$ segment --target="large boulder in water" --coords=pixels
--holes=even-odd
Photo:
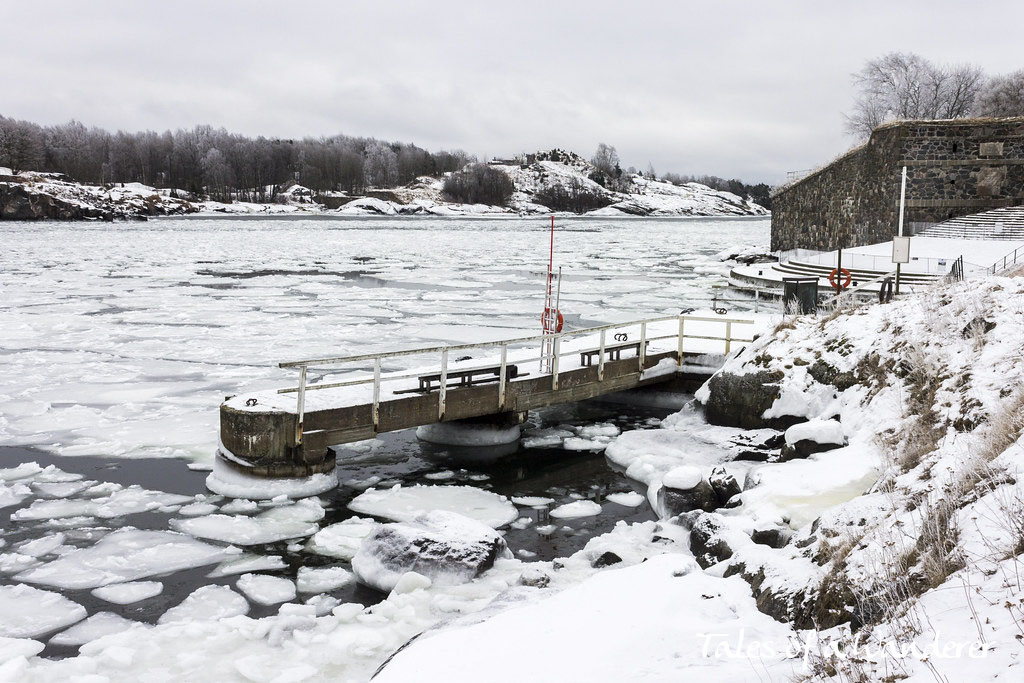
[[[406,572],[414,572],[428,578],[433,584],[452,585],[467,582],[492,566],[497,558],[510,556],[503,537],[490,527],[453,512],[436,510],[419,514],[409,522],[382,524],[364,539],[351,564],[359,582],[384,592],[390,592]]]

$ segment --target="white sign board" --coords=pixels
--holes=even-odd
[[[910,262],[910,237],[898,236],[893,236],[892,262],[904,264]]]

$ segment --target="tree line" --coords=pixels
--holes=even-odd
[[[852,75],[856,91],[853,109],[845,116],[847,132],[865,140],[877,126],[888,121],[950,119],[966,117],[1003,117],[1024,116],[1024,69],[1008,74],[988,77],[980,67],[972,64],[939,64],[913,53],[892,52],[866,62],[860,70]]]
[[[476,159],[461,150],[430,152],[411,144],[340,135],[320,138],[288,139],[243,136],[205,125],[173,131],[111,132],[77,122],[47,126],[0,116],[0,166],[21,170],[57,172],[83,183],[138,182],[159,188],[175,188],[225,201],[271,201],[281,186],[293,180],[317,192],[336,191],[359,193],[370,187],[386,188],[404,184],[421,175],[437,176],[460,169]]]

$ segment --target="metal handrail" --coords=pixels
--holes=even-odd
[[[441,352],[441,361],[438,396],[438,421],[444,420],[449,354],[454,351],[500,347],[497,411],[504,411],[507,379],[508,346],[552,340],[551,367],[551,377],[552,391],[557,390],[559,378],[558,364],[561,353],[562,338],[573,338],[597,333],[599,337],[598,360],[598,382],[603,381],[606,351],[606,333],[611,330],[640,325],[640,336],[637,359],[639,372],[643,372],[648,342],[677,338],[677,364],[683,365],[683,343],[686,338],[693,339],[723,341],[726,355],[731,351],[732,342],[751,342],[753,338],[733,337],[732,324],[753,325],[753,320],[680,314],[620,323],[615,323],[550,334],[535,335],[490,342],[438,346],[328,358],[312,359],[279,363],[279,368],[299,368],[299,386],[281,389],[276,393],[297,393],[296,443],[301,445],[306,391],[373,383],[372,418],[374,432],[379,426],[380,387],[383,381],[391,381],[419,376],[423,370],[381,377],[381,359]],[[373,376],[324,384],[307,385],[307,371],[312,366],[347,364],[367,360],[374,360]],[[725,324],[724,336],[685,334],[685,322],[708,322]],[[651,337],[647,335],[647,325],[678,320],[677,333]],[[522,363],[547,358],[543,353],[540,357],[516,358],[513,362]]]
[[[1017,264],[1018,260],[1018,254],[1024,247],[1017,247],[1013,252],[1009,253],[1002,258],[993,263],[986,271],[994,275],[998,272],[1005,270],[1009,267]],[[1008,261],[1012,255],[1012,261]]]

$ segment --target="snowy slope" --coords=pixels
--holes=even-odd
[[[392,191],[398,201],[367,198],[349,203],[339,209],[338,213],[345,215],[375,214],[379,215],[412,214],[445,215],[480,215],[509,213],[528,214],[551,214],[553,209],[543,205],[536,194],[557,185],[567,188],[574,186],[583,191],[605,197],[610,205],[590,212],[590,216],[741,216],[766,216],[770,213],[762,207],[732,193],[717,191],[695,182],[678,186],[668,182],[649,179],[639,174],[627,177],[625,191],[613,191],[602,186],[590,178],[595,169],[589,162],[572,153],[538,152],[533,163],[492,163],[493,167],[507,174],[516,188],[507,207],[459,204],[446,201],[442,192],[443,180],[425,176]]]

